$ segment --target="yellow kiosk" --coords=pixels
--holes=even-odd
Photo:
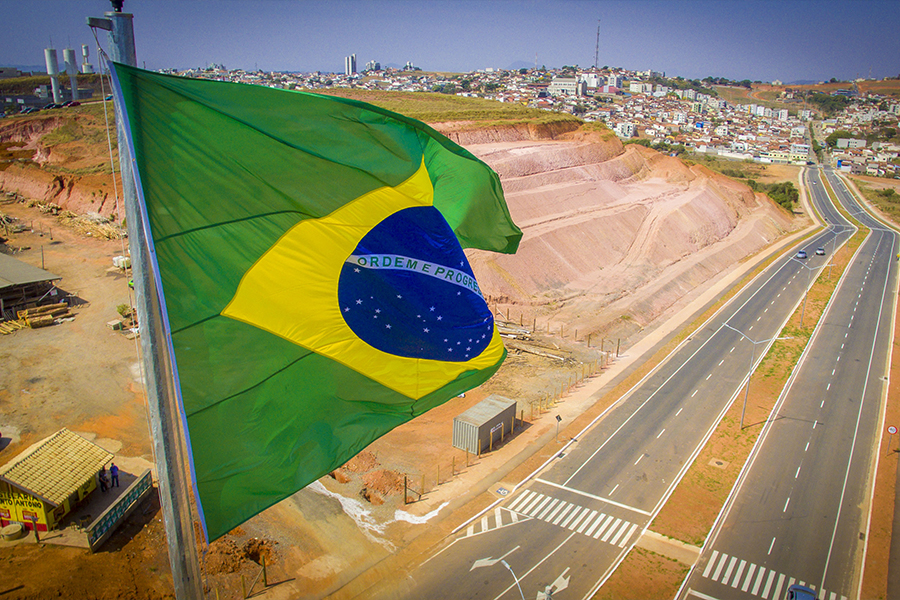
[[[63,517],[97,487],[97,473],[114,458],[113,454],[64,428],[56,433],[30,447],[8,463],[0,467],[0,527],[13,523],[21,523],[31,530],[47,531],[55,527]]]

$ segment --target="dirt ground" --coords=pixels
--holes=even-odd
[[[607,582],[594,596],[592,600],[645,600],[671,598],[689,571],[689,566],[667,557],[642,548],[636,547],[620,565]]]
[[[508,340],[509,355],[501,376],[378,440],[313,491],[307,489],[240,527],[206,550],[203,565],[205,584],[221,598],[240,597],[242,582],[248,587],[261,571],[262,555],[266,556],[270,583],[284,582],[284,597],[296,597],[312,586],[318,589],[339,583],[333,573],[348,570],[327,558],[327,550],[344,540],[356,540],[362,551],[346,553],[346,562],[365,564],[368,551],[391,552],[390,534],[377,525],[371,540],[356,530],[359,524],[343,515],[348,508],[335,500],[322,502],[322,495],[359,497],[361,512],[373,512],[361,524],[390,521],[396,509],[407,507],[409,519],[425,511],[437,490],[446,494],[465,470],[493,468],[486,457],[469,457],[450,446],[452,418],[492,393],[518,398],[525,428],[535,433],[534,423],[551,401],[583,377],[601,358],[599,350],[560,336],[554,342],[537,339]],[[20,260],[59,275],[61,295],[70,297],[72,319],[53,326],[0,336],[0,463],[4,463],[32,444],[65,426],[116,453],[116,463],[150,468],[153,458],[141,378],[138,343],[107,327],[107,322],[118,318],[117,306],[132,304],[126,276],[108,272],[114,256],[123,255],[123,242],[61,226],[56,216],[18,202],[0,203],[0,211],[27,230],[11,234],[1,249]],[[157,500],[148,503],[96,555],[80,549],[33,543],[32,536],[15,544],[0,543],[0,563],[5,565],[0,591],[3,598],[45,598],[51,596],[91,598],[164,598],[172,596],[172,583]],[[446,440],[443,444],[421,444],[419,453],[406,452],[412,442],[425,439]],[[419,494],[410,491],[408,508],[403,502],[404,475]],[[269,593],[279,594],[277,585]]]

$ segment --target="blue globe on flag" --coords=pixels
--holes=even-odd
[[[360,339],[383,352],[409,358],[464,362],[480,354],[490,343],[493,331],[493,318],[484,300],[463,250],[443,216],[435,207],[425,206],[402,209],[383,220],[365,235],[342,267],[338,288],[338,297],[342,315],[346,323]]]

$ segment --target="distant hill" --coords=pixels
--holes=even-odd
[[[42,73],[46,72],[46,65],[29,65],[7,64],[0,64],[0,66],[5,68],[12,67],[17,69],[23,72],[38,72]]]

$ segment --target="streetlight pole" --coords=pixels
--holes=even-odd
[[[750,382],[753,369],[753,364],[755,357],[755,349],[756,343],[749,340],[752,342],[751,347],[750,364],[749,362],[748,370],[747,383],[745,389],[745,396],[742,408],[740,423],[741,430],[743,430],[743,426],[746,408],[748,401]]]
[[[745,390],[745,396],[742,409],[740,424],[741,431],[743,430],[745,414],[749,394],[750,380],[752,375],[755,356],[755,347],[757,344],[771,342],[779,340],[793,339],[789,336],[771,338],[763,340],[755,341],[744,333],[731,325],[724,323],[724,326],[736,332],[751,343],[751,350],[750,361],[748,369],[747,382]]]
[[[834,233],[832,240],[832,251],[829,256],[830,263],[829,266],[829,281],[832,277],[833,269],[835,257],[834,255],[836,251],[836,240],[838,236],[843,230],[843,226],[833,225]]]
[[[805,308],[807,301],[810,287],[811,283],[811,269],[808,269],[808,283],[805,289],[804,299],[803,306],[801,312],[800,327],[803,328],[803,322],[805,314]]]
[[[808,297],[809,292],[811,285],[811,276],[814,269],[806,265],[798,259],[795,256],[790,259],[797,262],[803,268],[807,269],[808,273],[808,282],[805,291],[804,299],[802,308],[801,312],[800,327],[803,328],[803,322],[805,314],[805,308]]]
[[[522,600],[525,600],[523,592],[518,579],[510,566],[504,559],[499,560],[509,571],[512,575],[520,593]]]

